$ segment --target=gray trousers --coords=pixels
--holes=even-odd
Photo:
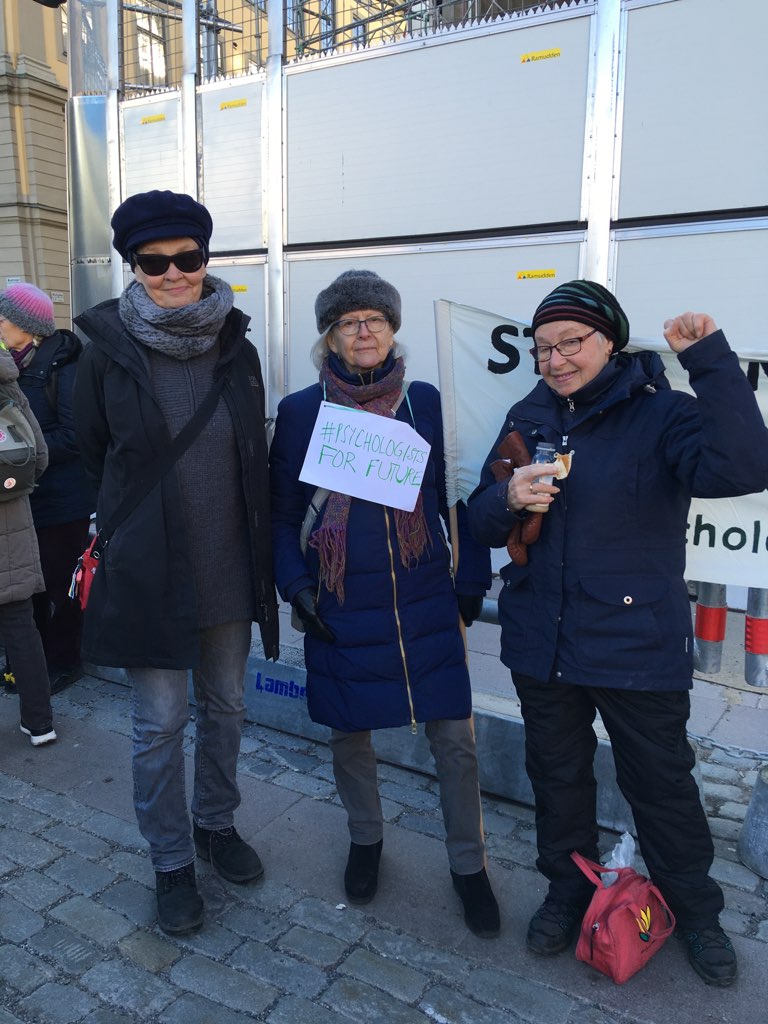
[[[458,874],[473,874],[485,867],[485,849],[473,720],[469,718],[462,720],[439,720],[425,723],[425,731],[435,763],[446,835],[446,846],[451,869]],[[338,793],[347,813],[351,841],[362,846],[377,843],[383,836],[383,817],[377,779],[377,764],[370,731],[348,733],[333,729],[329,741],[333,756],[333,767]]]

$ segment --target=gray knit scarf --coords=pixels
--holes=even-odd
[[[203,354],[213,346],[234,303],[233,291],[227,282],[208,274],[204,279],[201,299],[197,302],[174,309],[163,308],[153,301],[141,283],[135,280],[126,287],[119,299],[119,318],[131,334],[146,346],[178,360],[185,360]]]

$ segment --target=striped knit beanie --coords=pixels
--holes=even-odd
[[[30,283],[17,283],[0,292],[0,316],[22,330],[43,338],[52,335],[56,330],[53,303],[49,295]]]
[[[586,280],[575,280],[560,285],[542,300],[533,316],[532,327],[534,334],[538,327],[547,323],[573,320],[597,329],[614,343],[614,353],[625,347],[629,339],[629,324],[625,313],[615,297],[604,287],[597,283]]]

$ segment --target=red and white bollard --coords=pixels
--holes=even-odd
[[[726,586],[722,584],[699,582],[695,619],[694,636],[694,668],[698,671],[713,673],[720,672],[723,644],[725,638],[727,617]]]
[[[768,589],[756,588],[749,588],[745,621],[745,680],[751,685],[757,687],[768,687]]]

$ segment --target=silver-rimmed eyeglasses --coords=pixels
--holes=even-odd
[[[384,330],[388,324],[388,320],[385,316],[377,315],[362,319],[344,319],[333,323],[329,329],[338,328],[343,335],[352,336],[359,333],[362,325],[365,325],[368,330],[373,333],[378,333]]]
[[[594,334],[598,332],[597,327],[588,333],[582,336],[573,338],[565,339],[554,345],[544,345],[536,346],[530,349],[530,353],[539,363],[548,362],[551,358],[552,350],[556,349],[559,354],[564,357],[570,356],[578,353],[581,349],[583,342]]]

